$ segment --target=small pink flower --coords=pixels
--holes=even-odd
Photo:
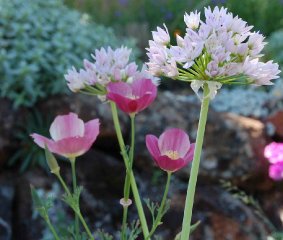
[[[174,172],[184,167],[193,160],[195,144],[190,144],[189,136],[181,129],[174,128],[165,131],[159,138],[153,135],[146,135],[146,145],[150,153],[153,157],[157,165],[162,169],[170,172]]]
[[[264,151],[264,155],[269,161],[269,162],[273,164],[279,162],[283,162],[283,143],[279,143],[273,142],[271,143],[265,147]]]
[[[283,162],[280,162],[270,165],[269,170],[269,174],[270,178],[271,178],[276,181],[282,180],[283,178]]]
[[[46,145],[50,151],[68,158],[76,157],[81,155],[88,151],[93,143],[96,139],[99,133],[99,120],[95,119],[85,123],[80,119],[78,118],[77,114],[73,113],[69,113],[68,115],[57,116],[51,125],[50,130],[51,140],[45,137],[35,133],[31,134],[32,137],[37,145],[44,149]]]
[[[141,80],[136,80],[132,82],[132,84],[127,83],[123,82],[110,83],[107,87],[108,95],[107,93],[107,98],[112,101],[115,102],[120,109],[128,114],[137,113],[143,110],[147,107],[153,102],[156,97],[157,93],[157,88],[155,84],[153,84],[152,80],[148,79],[139,79]]]

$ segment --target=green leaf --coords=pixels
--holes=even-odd
[[[127,239],[132,240],[133,240],[137,239],[139,235],[142,231],[140,223],[140,221],[138,220],[134,221],[133,221],[129,227],[127,229]]]
[[[105,230],[102,229],[100,229],[95,232],[95,236],[98,237],[99,240],[113,240],[113,236],[112,236],[109,234],[103,231]]]
[[[36,208],[41,207],[43,207],[43,203],[37,192],[33,186],[34,185],[30,185],[31,192],[32,198],[34,205]]]
[[[31,185],[30,187],[31,191],[32,199],[35,207],[38,212],[39,212],[40,216],[46,220],[48,218],[47,211],[42,200],[39,196],[37,192],[33,186]]]
[[[69,195],[68,194],[64,194],[63,199],[63,201],[67,203],[75,212],[79,212],[80,211],[79,207],[79,203],[80,195],[83,189],[82,187],[77,187],[74,192],[73,194]]]

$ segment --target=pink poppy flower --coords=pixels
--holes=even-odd
[[[276,181],[282,180],[283,178],[283,162],[277,162],[277,163],[270,165],[269,170],[269,174],[270,178],[271,178]]]
[[[280,143],[272,142],[265,147],[264,151],[264,155],[269,161],[269,162],[273,164],[279,162],[283,162],[283,143]]]
[[[93,143],[96,139],[99,133],[99,120],[95,119],[85,123],[80,119],[78,118],[77,114],[73,113],[69,113],[68,115],[57,116],[51,125],[50,130],[50,134],[52,139],[49,139],[36,133],[31,134],[31,136],[34,140],[36,144],[42,148],[48,147],[51,152],[61,155],[65,157],[70,158],[76,157],[81,155],[88,151]]]
[[[150,153],[159,167],[165,171],[174,172],[184,167],[193,160],[195,144],[190,144],[189,136],[181,129],[174,128],[165,131],[159,138],[153,135],[146,135],[146,145]]]
[[[140,79],[132,82],[131,84],[123,82],[109,83],[107,87],[108,95],[107,93],[107,98],[112,101],[116,103],[119,108],[123,111],[129,114],[137,113],[143,110],[147,107],[153,102],[156,97],[157,93],[157,88],[150,79]]]

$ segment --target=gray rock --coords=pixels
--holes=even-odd
[[[193,214],[193,218],[192,222],[194,223],[200,220],[201,223],[192,235],[190,239],[195,240],[216,240],[225,239],[234,240],[238,239],[245,240],[251,240],[266,239],[271,230],[269,226],[256,212],[253,208],[246,205],[240,200],[236,198],[225,190],[216,185],[199,185],[197,189]],[[180,192],[178,194],[174,195],[171,204],[171,209],[166,216],[164,220],[164,225],[160,228],[165,228],[176,229],[174,233],[172,230],[172,236],[168,240],[173,238],[180,230],[182,223],[183,209],[185,198],[184,193]]]
[[[12,224],[13,206],[14,190],[13,185],[1,182],[0,183],[0,197],[1,201],[0,208],[0,240],[8,240],[12,239]]]

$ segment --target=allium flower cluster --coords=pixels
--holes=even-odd
[[[273,142],[272,143],[266,146],[264,152],[265,157],[267,158],[271,165],[270,164],[269,171],[269,175],[272,179],[277,180],[282,180],[283,178],[283,143],[279,143]]]
[[[215,7],[213,10],[209,7],[205,9],[205,21],[200,20],[200,13],[196,11],[189,14],[185,13],[184,20],[187,27],[184,37],[176,35],[176,45],[170,45],[170,36],[165,25],[163,29],[158,27],[153,33],[153,40],[149,40],[149,48],[147,48],[149,60],[147,64],[149,70],[153,75],[160,76],[165,76],[180,80],[192,82],[196,81],[200,87],[206,81],[211,81],[218,82],[218,86],[214,86],[214,91],[223,84],[243,84],[270,85],[272,79],[278,78],[279,70],[277,64],[270,61],[265,63],[258,60],[262,56],[261,52],[265,45],[264,36],[257,32],[251,32],[252,26],[247,25],[247,23],[237,16],[235,17],[224,8]]]
[[[125,47],[118,48],[114,50],[110,46],[106,49],[102,48],[99,50],[95,50],[95,53],[91,55],[94,61],[93,63],[88,60],[84,59],[84,68],[77,71],[74,67],[67,72],[65,78],[69,87],[71,91],[76,92],[84,90],[90,86],[94,86],[98,89],[94,89],[94,93],[101,95],[105,95],[106,93],[105,89],[110,82],[130,82],[144,78],[151,79],[157,84],[157,78],[152,77],[147,70],[145,66],[139,71],[136,62],[129,62],[131,51],[132,50]]]

